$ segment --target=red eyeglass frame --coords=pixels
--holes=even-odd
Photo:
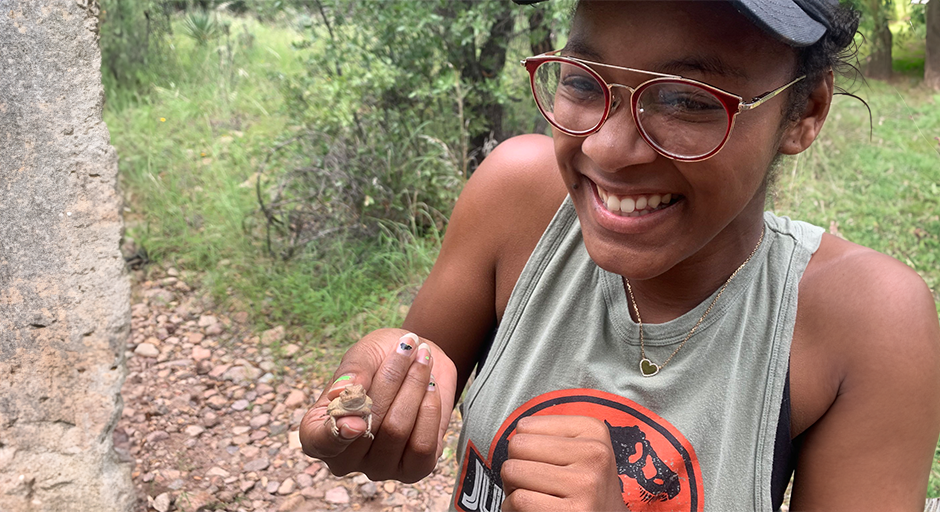
[[[586,137],[598,131],[608,119],[612,104],[612,87],[622,87],[630,91],[631,114],[640,135],[649,146],[664,157],[679,161],[694,162],[705,160],[717,154],[728,141],[738,113],[753,109],[806,77],[802,75],[781,87],[758,96],[749,102],[745,102],[742,97],[702,82],[680,76],[611,65],[560,55],[560,49],[537,56],[526,58],[520,62],[530,74],[530,87],[538,109],[545,119],[556,128],[565,133],[573,136]],[[701,88],[711,93],[722,103],[728,116],[727,129],[720,143],[712,150],[705,154],[691,157],[671,154],[653,142],[638,119],[637,110],[637,103],[642,92],[650,86],[665,82],[677,82]],[[604,85],[605,105],[604,112],[598,124],[588,130],[574,131],[560,126],[547,115],[539,101],[535,83],[535,73],[539,66],[547,62],[560,62],[575,65],[586,71],[600,83]],[[593,66],[652,75],[656,77],[640,84],[635,88],[621,84],[611,84],[589,66]]]

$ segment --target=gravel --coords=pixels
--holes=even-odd
[[[115,450],[135,465],[132,475],[138,494],[136,512],[194,512],[198,510],[224,510],[234,512],[375,511],[392,512],[446,510],[456,470],[452,455],[441,463],[429,477],[411,486],[391,481],[373,482],[358,472],[342,477],[332,476],[324,464],[302,453],[296,431],[304,414],[325,386],[309,373],[329,375],[337,361],[322,361],[322,348],[293,337],[283,325],[258,333],[252,332],[247,311],[223,312],[199,294],[199,276],[173,270],[148,269],[151,275],[146,279],[139,270],[135,275],[131,335],[128,341],[128,375],[123,388],[124,411],[114,434]],[[454,416],[447,436],[450,454],[454,451],[460,424]],[[318,360],[317,373],[296,366],[301,361]]]

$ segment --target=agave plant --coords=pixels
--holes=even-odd
[[[195,11],[187,14],[183,21],[183,27],[185,34],[195,40],[198,45],[205,45],[210,41],[218,36],[220,32],[220,27],[218,23],[212,15],[205,11]]]

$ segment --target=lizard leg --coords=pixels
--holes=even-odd
[[[372,421],[372,415],[370,412],[366,417],[367,424],[367,428],[363,436],[364,437],[368,439],[374,439],[374,435],[371,433]]]

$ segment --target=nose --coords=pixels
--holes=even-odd
[[[600,169],[609,172],[616,172],[626,167],[653,162],[659,154],[647,144],[639,132],[632,115],[629,94],[627,87],[623,86],[624,91],[618,91],[615,86],[611,91],[613,95],[611,110],[605,122],[598,131],[586,137],[581,146],[582,152],[596,164]]]

